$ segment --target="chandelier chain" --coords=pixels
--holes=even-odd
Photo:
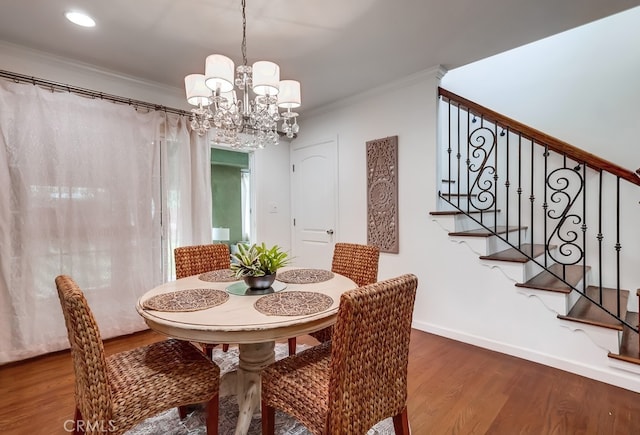
[[[241,49],[243,60],[243,65],[245,66],[247,65],[246,44],[246,14],[245,10],[246,6],[246,0],[242,0],[241,2],[242,6],[242,22],[243,24],[242,29],[242,33],[243,37],[242,40]]]

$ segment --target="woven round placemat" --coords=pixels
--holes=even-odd
[[[321,269],[293,269],[278,274],[277,279],[282,282],[297,284],[317,283],[327,281],[333,278],[334,274],[330,271]]]
[[[235,276],[235,272],[230,269],[222,269],[213,271],[206,272],[198,276],[199,279],[204,281],[211,282],[227,282],[236,281],[240,279]]]
[[[175,312],[182,312],[202,310],[222,304],[228,300],[229,296],[225,291],[213,289],[199,288],[201,289],[190,289],[161,294],[152,297],[143,303],[144,308],[158,311]]]
[[[316,292],[291,291],[269,294],[258,299],[254,304],[255,309],[261,313],[266,315],[289,316],[309,315],[323,311],[329,308],[333,303],[333,299],[326,295]]]

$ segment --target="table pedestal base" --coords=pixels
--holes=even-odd
[[[265,367],[275,362],[275,341],[251,344],[239,344],[239,362],[237,374],[237,398],[239,410],[238,422],[236,428],[235,435],[245,435],[248,431],[251,419],[255,411],[260,409],[261,387],[261,378],[260,373]]]

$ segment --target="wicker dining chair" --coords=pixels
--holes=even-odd
[[[176,277],[178,279],[215,270],[225,269],[229,269],[231,265],[229,245],[223,244],[209,244],[207,245],[201,245],[178,247],[174,249],[174,254]]]
[[[223,269],[229,269],[231,265],[229,245],[223,244],[209,244],[207,245],[199,245],[180,247],[174,248],[174,255],[176,278],[178,279],[211,271]],[[217,344],[201,343],[203,351],[211,358],[213,349]],[[229,345],[224,343],[222,347],[224,352],[228,351]]]
[[[185,415],[186,404],[207,403],[207,434],[214,435],[218,433],[219,367],[188,342],[170,339],[106,357],[103,344],[97,324],[83,292],[69,276],[60,275],[55,280],[68,333],[75,376],[75,400],[74,433],[100,434],[106,432],[113,435],[121,434],[143,420],[174,407],[179,407],[181,417]]]
[[[364,434],[377,423],[392,416],[396,434],[409,435],[407,407],[407,374],[412,315],[417,285],[417,276],[409,274],[348,291],[342,295],[332,340],[318,345],[276,362],[262,371],[262,434],[274,434],[275,409],[279,409],[297,419],[313,434]]]
[[[355,282],[359,287],[377,282],[380,249],[376,246],[350,243],[336,243],[334,249],[331,271],[346,276]],[[330,326],[309,334],[315,338],[321,343],[325,342],[331,339],[333,328],[334,327]],[[294,337],[289,339],[289,355],[295,354],[296,350],[296,338]]]

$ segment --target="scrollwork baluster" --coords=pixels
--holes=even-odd
[[[468,173],[476,174],[470,189],[470,200],[473,207],[478,210],[485,211],[495,205],[495,194],[492,190],[495,183],[490,177],[496,174],[496,170],[495,166],[488,164],[489,159],[494,152],[496,136],[492,130],[484,125],[484,121],[481,121],[480,125],[470,133],[468,143],[470,147],[470,151]],[[473,197],[471,195],[478,195]]]
[[[576,243],[579,236],[575,227],[583,223],[583,217],[576,213],[571,211],[576,201],[584,189],[584,180],[581,174],[565,167],[561,167],[550,172],[546,179],[545,185],[551,192],[549,200],[558,207],[551,207],[544,213],[547,218],[558,222],[546,241],[549,246],[555,240],[559,241],[556,254],[550,253],[550,257],[556,262],[565,266],[574,265],[581,261],[584,255],[583,247]]]

